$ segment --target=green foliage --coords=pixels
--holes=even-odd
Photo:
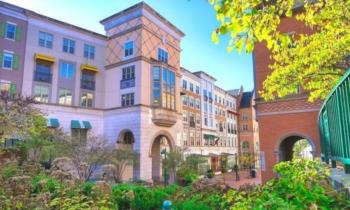
[[[203,158],[198,156],[191,155],[187,157],[186,157],[185,161],[181,163],[179,167],[176,172],[177,178],[180,182],[184,182],[186,184],[190,184],[197,180],[198,179],[200,174],[199,169],[199,165],[207,161]]]
[[[265,99],[269,100],[297,93],[299,87],[310,93],[309,100],[324,99],[332,88],[349,67],[346,61],[350,52],[350,13],[346,12],[350,10],[350,5],[349,1],[329,0],[325,1],[281,0],[276,1],[270,0],[247,0],[243,1],[229,0],[209,0],[213,5],[217,15],[216,17],[220,24],[212,36],[213,41],[217,44],[219,35],[229,34],[231,38],[227,48],[229,52],[234,49],[251,53],[257,43],[264,43],[271,53],[271,57],[275,62],[270,66],[272,73],[265,80],[261,94]],[[299,34],[287,34],[292,31],[283,31],[279,26],[281,22],[293,18],[302,23],[308,28],[313,30],[313,34],[298,31]],[[295,5],[301,8],[294,11]]]
[[[95,183],[91,182],[86,182],[82,184],[81,187],[82,193],[87,196],[91,196],[91,195],[93,191],[93,189],[95,185]]]
[[[59,190],[63,188],[63,186],[60,182],[45,175],[38,175],[32,179],[32,193],[34,194],[38,194],[48,192],[52,194],[57,194]]]
[[[247,191],[229,191],[225,196],[222,208],[230,207],[230,209],[344,209],[349,207],[350,203],[346,198],[334,193],[328,182],[328,178],[329,172],[321,162],[301,159],[296,159],[289,162],[283,162],[276,165],[274,169],[276,173],[281,174],[279,179],[269,181],[265,185],[256,187],[255,189],[249,192]]]
[[[211,169],[210,168],[207,172],[207,177],[211,179],[212,178],[215,176],[214,171]]]
[[[4,179],[8,179],[19,174],[20,170],[18,167],[17,163],[16,162],[12,162],[8,164],[1,169],[1,175]]]

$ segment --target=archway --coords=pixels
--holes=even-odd
[[[166,158],[166,153],[172,150],[174,146],[173,142],[170,135],[162,134],[160,134],[155,137],[151,145],[150,154],[151,159],[152,157],[152,180],[155,182],[159,182],[163,181],[163,176],[162,159]],[[167,180],[170,181],[172,180]]]
[[[289,161],[296,157],[301,158],[312,159],[316,151],[315,152],[316,148],[315,145],[312,140],[303,135],[289,135],[280,139],[279,143],[275,149],[277,155],[277,162],[285,161]]]
[[[121,131],[118,137],[117,142],[119,148],[130,148],[132,149],[135,141],[134,136],[131,130],[127,129]]]

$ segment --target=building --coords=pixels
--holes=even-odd
[[[253,156],[256,160],[255,167],[258,168],[261,166],[259,161],[260,157],[259,132],[258,122],[256,118],[255,102],[254,97],[254,91],[243,92],[242,89],[239,94],[239,121],[238,119],[239,133],[240,147],[239,154],[242,155],[248,154]]]
[[[0,62],[0,91],[7,90],[13,93],[18,93],[21,91],[24,71],[25,50],[26,44],[27,22],[27,18],[25,14],[23,9],[10,5],[0,2]]]
[[[320,152],[319,139],[319,135],[317,123],[317,118],[321,103],[320,101],[313,103],[307,101],[308,94],[302,91],[297,94],[277,99],[273,101],[264,101],[259,93],[263,88],[263,82],[271,72],[269,65],[273,62],[270,58],[270,52],[263,43],[256,45],[253,53],[254,67],[255,92],[258,122],[259,122],[259,136],[261,153],[262,171],[262,181],[264,182],[276,176],[273,172],[273,166],[280,161],[291,160],[293,152],[293,146],[295,142],[301,139],[307,139],[312,148],[312,152],[314,156],[319,156]],[[297,34],[302,33],[307,34],[312,32],[302,23],[293,18],[283,18],[279,26],[279,30],[284,33],[288,33],[292,32]]]
[[[37,105],[48,117],[48,126],[54,128],[60,127],[65,132],[76,138],[86,139],[91,135],[100,136],[108,141],[108,147],[132,147],[139,155],[138,165],[129,168],[123,178],[159,181],[162,175],[161,153],[179,146],[189,148],[191,154],[200,154],[208,157],[208,162],[214,170],[220,170],[219,155],[224,154],[237,154],[236,111],[236,97],[215,86],[215,79],[204,72],[192,72],[180,67],[180,44],[184,33],[144,2],[139,3],[100,21],[105,28],[105,36],[4,2],[0,2],[1,45],[0,49],[2,66],[0,70],[1,89],[32,97],[41,104]],[[216,122],[218,118],[214,112],[216,105],[214,101],[216,90],[220,92],[222,100],[220,122],[223,128],[217,131]]]

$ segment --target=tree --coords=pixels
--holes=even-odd
[[[115,182],[118,183],[122,181],[122,178],[127,166],[132,166],[137,163],[137,153],[131,148],[120,148],[112,150],[109,156],[109,160],[110,164],[112,164],[111,172]]]
[[[306,148],[310,147],[310,146],[309,142],[305,139],[302,139],[298,141],[294,144],[293,149],[293,158],[306,158],[305,156],[305,152],[307,152]]]
[[[230,34],[231,38],[227,48],[229,52],[234,49],[249,53],[253,51],[256,43],[265,43],[271,54],[274,63],[269,66],[272,72],[263,83],[263,89],[260,93],[266,100],[270,100],[296,93],[300,87],[309,93],[309,100],[324,99],[330,91],[349,67],[350,41],[350,2],[347,0],[322,0],[318,1],[304,0],[210,0],[217,14],[217,18],[220,23],[219,27],[212,34],[213,41],[217,44],[219,35]],[[292,35],[281,32],[278,26],[283,18],[294,18],[303,23],[314,32],[311,34],[298,34]]]
[[[184,160],[184,155],[183,153],[184,151],[178,148],[176,148],[166,153],[166,158],[162,160],[162,165],[165,170],[168,171],[168,174],[163,174],[166,176],[169,174],[172,177],[176,180],[176,171],[180,165]]]
[[[37,109],[32,105],[36,103],[32,98],[20,96],[21,95],[15,95],[11,94],[7,91],[1,91],[0,94],[0,145],[7,139],[12,138],[23,139],[34,127],[38,125],[38,120],[43,114]]]
[[[60,141],[56,140],[56,145],[58,150],[62,151],[64,155],[72,160],[73,166],[75,170],[76,170],[80,180],[86,181],[89,180],[99,167],[106,163],[110,160],[110,153],[106,151],[106,141],[102,138],[95,136],[91,135],[85,140],[78,138],[73,138],[66,136],[65,138],[61,138]]]

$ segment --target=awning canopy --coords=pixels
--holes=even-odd
[[[58,119],[54,118],[49,118],[48,121],[48,127],[54,128],[58,128],[60,125]]]
[[[35,55],[35,59],[37,60],[41,60],[53,63],[55,62],[55,58],[54,57],[42,54],[36,53]]]
[[[209,140],[213,139],[211,140],[216,140],[214,139],[219,138],[217,136],[209,134],[204,134],[204,138]]]
[[[86,70],[95,72],[99,72],[97,67],[91,65],[83,64],[81,66],[81,70]]]
[[[88,121],[81,121],[81,122],[78,120],[71,120],[71,128],[74,129],[92,129],[91,123]]]

